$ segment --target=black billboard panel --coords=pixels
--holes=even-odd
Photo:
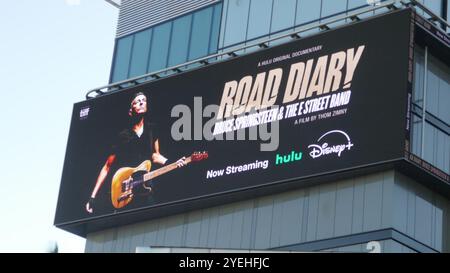
[[[408,74],[411,10],[403,10],[264,50],[104,96],[74,104],[74,106],[55,222],[59,226],[81,223],[123,215],[129,212],[142,213],[158,210],[158,215],[163,215],[166,208],[174,204],[181,204],[188,208],[191,201],[200,202],[208,197],[226,195],[293,181],[302,184],[302,179],[402,159],[409,128],[407,122]]]

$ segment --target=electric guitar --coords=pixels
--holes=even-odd
[[[111,192],[111,197],[112,203],[115,208],[121,208],[129,204],[132,200],[134,196],[134,189],[138,186],[154,178],[179,168],[176,162],[163,167],[151,172],[150,171],[152,164],[150,160],[146,160],[138,166],[134,168],[128,167],[124,167],[117,170],[112,179]],[[194,152],[191,156],[187,157],[184,161],[186,165],[192,162],[197,162],[208,158],[208,152]],[[142,175],[135,175],[141,172],[146,172]],[[151,187],[147,187],[143,185],[146,189],[151,189]]]

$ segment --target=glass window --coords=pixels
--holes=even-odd
[[[447,71],[442,71],[440,84],[439,87],[439,100],[438,111],[437,116],[446,123],[450,125],[450,70],[447,66]]]
[[[250,6],[249,18],[247,34],[247,39],[251,39],[262,36],[270,34],[270,29],[272,9],[273,0],[252,0]]]
[[[367,2],[367,0],[348,0],[348,5],[347,9],[350,11],[357,10],[357,9],[369,6],[369,5]],[[378,10],[373,11],[362,13],[364,14],[359,14],[358,17],[362,19],[370,17],[374,15],[374,14],[381,13],[385,12],[384,9],[380,9]],[[377,3],[371,3],[370,5],[372,6]],[[346,20],[349,22],[352,20]]]
[[[450,6],[448,3],[447,6],[447,22],[450,18]]]
[[[148,28],[148,30],[137,33],[134,38],[130,69],[129,76],[127,77],[132,78],[141,75],[145,74],[147,70],[149,51],[150,47],[152,30]]]
[[[410,138],[411,144],[411,151],[415,154],[419,156],[420,156],[421,152],[421,148],[422,130],[422,120],[419,116],[415,115],[413,115],[412,123],[412,127],[411,140]]]
[[[368,5],[367,0],[348,0],[348,8],[349,10],[357,8],[364,6],[367,6]]]
[[[426,98],[426,110],[436,116],[438,111],[438,105],[439,83],[439,79],[438,74],[439,72],[435,64],[431,60],[430,55],[428,55],[429,57],[428,59],[429,61],[427,65],[428,70],[427,72],[427,76],[426,83],[427,81]]]
[[[222,11],[222,5],[220,4],[215,6],[214,7],[214,12],[213,17],[211,34],[209,46],[209,54],[216,53],[218,49],[219,31],[221,17]]]
[[[250,0],[229,0],[228,3],[227,12],[225,22],[226,22],[224,38],[224,46],[226,46],[238,43],[244,41],[246,37],[247,25],[249,9]]]
[[[413,102],[422,106],[424,76],[426,72],[426,106],[425,110],[438,118],[448,124],[450,119],[450,107],[448,106],[450,101],[450,69],[441,61],[429,53],[428,56],[427,71],[425,71],[425,51],[417,46],[415,49],[415,67],[413,97]],[[421,156],[422,128],[422,120],[417,115],[413,115],[413,120],[411,136],[411,140],[412,152],[420,156],[425,160],[448,173],[450,169],[450,137],[442,130],[432,125],[428,122],[425,123],[425,130],[423,138],[423,148],[424,152]]]
[[[298,25],[318,20],[320,18],[321,8],[321,1],[315,0],[298,0],[297,2],[296,21],[296,25]]]
[[[285,29],[293,27],[295,23],[296,8],[297,2],[296,0],[273,0],[272,20],[271,31],[273,33]]]
[[[424,15],[424,11],[421,9],[417,9],[416,12],[421,15],[423,16]],[[424,4],[424,0],[418,0],[416,1],[422,4]]]
[[[225,43],[225,37],[227,17],[228,12],[229,0],[224,0],[223,5],[223,12],[221,17],[220,32],[219,40],[219,44],[218,48],[223,48]]]
[[[448,173],[449,173],[450,169],[450,137],[445,133],[437,128],[433,126],[429,123],[425,123],[424,148],[424,156],[421,155],[422,133],[422,121],[420,117],[416,115],[413,115],[413,119],[411,141],[411,149],[413,153],[421,157],[435,166]]]
[[[424,3],[425,6],[429,9],[435,14],[441,17],[442,17],[442,0],[425,0]]]
[[[423,95],[424,73],[424,52],[422,48],[417,47],[415,48],[414,57],[415,65],[414,69],[414,73],[413,96],[413,102],[422,107],[423,105]]]
[[[213,13],[213,8],[209,8],[198,12],[193,15],[193,19],[191,39],[190,45],[189,60],[191,60],[208,55],[209,44],[210,38],[211,20]]]
[[[423,158],[435,166],[449,173],[449,165],[450,147],[449,143],[450,137],[442,131],[428,123],[425,123],[425,131],[424,154]]]
[[[446,17],[447,15],[446,20],[448,23],[450,20],[450,2],[448,2],[447,6]],[[450,34],[450,27],[448,27],[446,28],[447,34]],[[445,14],[445,11],[444,12]]]
[[[339,13],[346,11],[347,7],[347,0],[322,0],[322,10],[321,17],[325,17]]]
[[[170,39],[172,22],[168,22],[161,25],[157,26],[153,29],[152,46],[151,46],[149,63],[148,72],[156,71],[166,67],[167,63],[167,59]]]
[[[436,167],[437,167],[449,173],[449,169],[448,158],[450,154],[450,149],[447,145],[448,140],[450,137],[440,130],[436,130],[437,132],[437,141],[436,148],[437,146],[436,153],[437,153],[436,158]]]
[[[117,41],[116,57],[114,65],[114,70],[112,78],[112,82],[115,82],[127,79],[128,75],[129,65],[132,46],[133,40],[133,36],[128,36],[123,38],[122,38]]]
[[[171,37],[169,58],[168,67],[173,66],[187,61],[190,31],[191,27],[192,15],[188,15],[179,18],[173,21],[172,32]]]
[[[427,87],[426,92],[427,96],[426,101],[426,111],[434,115],[448,124],[450,124],[450,107],[448,107],[450,100],[450,68],[441,61],[432,55],[428,53],[427,76]],[[415,67],[414,74],[413,97],[413,102],[422,107],[423,105],[423,93],[424,75],[425,63],[424,50],[416,46],[415,51]]]
[[[424,147],[424,155],[421,157],[434,165],[436,161],[435,159],[436,155],[436,149],[437,129],[428,123],[425,123]]]
[[[274,0],[272,12],[271,38],[277,36],[284,34],[290,33],[295,27],[295,22],[297,1],[291,0]],[[284,38],[269,42],[269,46],[273,46],[281,44],[292,41],[293,40],[289,37]]]
[[[448,173],[450,173],[450,136],[447,135],[446,138],[446,143],[444,147],[444,154],[445,156],[444,161],[444,166],[447,166],[443,169]]]
[[[117,40],[116,49],[113,62],[111,77],[111,82],[114,82],[142,75],[149,72],[160,70],[169,66],[173,66],[208,54],[217,52],[222,7],[222,3],[209,7],[167,22],[149,29],[143,30],[132,35]]]
[[[426,110],[447,123],[450,123],[450,112],[449,108],[450,94],[450,68],[434,56],[429,54],[428,62],[427,85],[427,108]]]

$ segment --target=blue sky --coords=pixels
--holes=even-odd
[[[110,70],[118,14],[118,10],[103,0],[15,0],[3,2],[0,11],[0,32],[2,36],[0,43],[0,105],[1,139],[0,143],[1,199],[0,252],[45,252],[53,241],[57,241],[60,252],[84,252],[85,239],[53,227],[53,223],[63,165],[73,103],[83,100],[88,90],[107,84]]]

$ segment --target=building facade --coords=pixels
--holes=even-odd
[[[332,178],[322,183],[315,183],[295,189],[167,216],[92,232],[86,235],[86,252],[134,252],[141,247],[298,251],[369,252],[368,242],[375,241],[380,242],[380,252],[450,252],[450,184],[443,182],[438,185],[430,182],[427,176],[416,176],[395,166],[388,165],[378,169],[344,178]],[[308,36],[398,10],[413,7],[417,14],[439,31],[448,42],[450,8],[447,0],[397,1],[336,0],[208,0],[170,1],[122,0],[118,6],[120,10],[109,86],[90,91],[88,96],[117,90],[174,74],[228,58],[232,58]],[[416,35],[414,54],[414,75],[411,108],[412,124],[410,149],[412,154],[438,168],[448,176],[450,172],[450,75],[448,53],[448,44],[442,49],[429,39]]]

